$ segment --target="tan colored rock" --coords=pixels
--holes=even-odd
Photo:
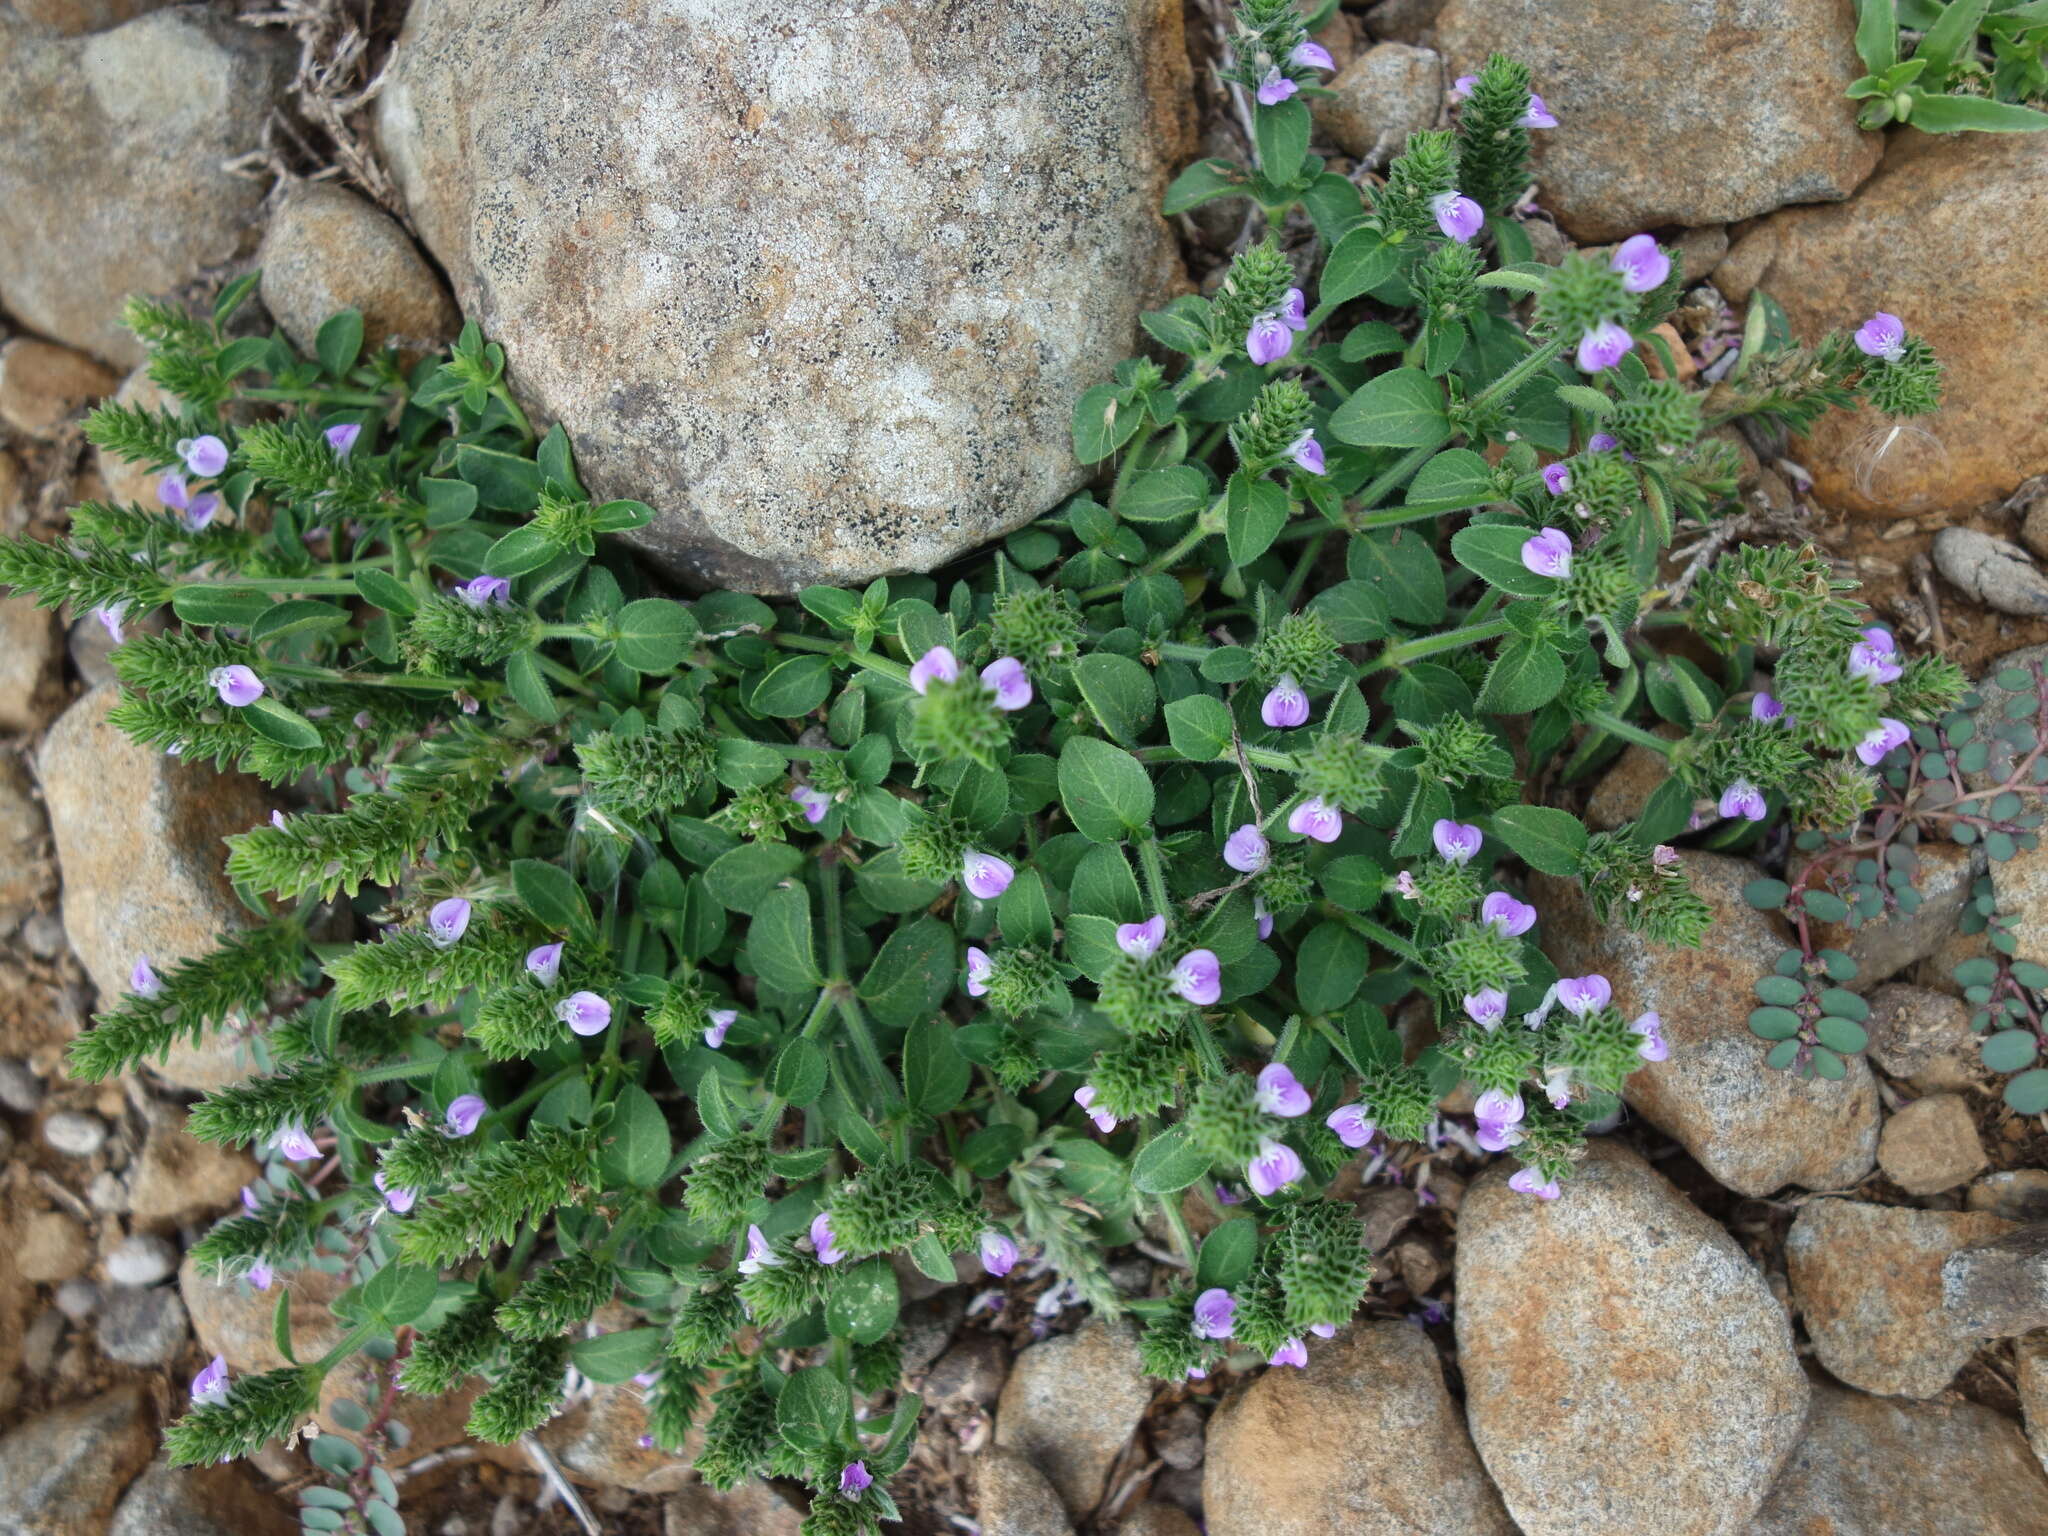
[[[993,1445],[975,1459],[976,1515],[986,1536],[1071,1536],[1072,1528],[1059,1496],[1044,1474],[1025,1455]]]
[[[1855,106],[1841,95],[1844,83],[1862,73],[1839,0],[1673,0],[1651,8],[1605,0],[1562,6],[1542,0],[1450,0],[1436,20],[1436,44],[1452,77],[1477,70],[1491,52],[1504,51],[1525,62],[1561,128],[1536,132],[1535,176],[1544,202],[1582,244],[1615,239],[1655,226],[1716,224],[1753,216],[1789,203],[1840,200],[1868,176],[1877,162],[1881,138],[1855,128]]]
[[[1942,1262],[1959,1247],[2012,1230],[2012,1224],[1986,1214],[1885,1207],[1838,1199],[1822,1199],[1805,1205],[1786,1239],[1786,1260],[1792,1293],[1820,1361],[1836,1379],[1869,1392],[1923,1398],[1941,1393],[1972,1353],[1977,1339],[1958,1332],[1942,1313]]]
[[[25,595],[0,597],[0,732],[30,732],[38,729],[53,715],[59,696],[57,669],[62,653],[55,613],[36,606],[33,599]]]
[[[542,1428],[537,1435],[571,1478],[591,1486],[620,1488],[643,1494],[673,1493],[695,1479],[688,1459],[638,1444],[650,1427],[639,1388],[629,1385],[597,1385],[594,1394]]]
[[[1444,6],[1446,0],[1379,0],[1365,9],[1365,24],[1372,36],[1422,45],[1434,45],[1436,21]]]
[[[2048,144],[2030,134],[1924,134],[1908,129],[1889,135],[1884,163],[1848,206],[1789,210],[1774,215],[1739,244],[1715,276],[1720,283],[1735,264],[1784,306],[1794,335],[1810,342],[1832,327],[1852,328],[1877,309],[1895,313],[1930,343],[1946,368],[1944,408],[1926,423],[1939,441],[1938,449],[1903,441],[1880,466],[1867,493],[1856,482],[1866,454],[1858,442],[1883,425],[1874,411],[1829,412],[1798,451],[1824,504],[1878,517],[1933,508],[1962,511],[2002,497],[2048,465],[2048,423],[2031,396],[2048,363],[2048,337],[2040,334],[2033,254],[2007,237],[2010,230],[2039,227],[2048,219]]]
[[[1201,1536],[1201,1529],[1186,1512],[1170,1504],[1148,1502],[1138,1506],[1118,1529],[1118,1536]]]
[[[262,270],[260,293],[265,305],[301,354],[312,356],[320,324],[339,311],[356,308],[363,316],[366,353],[395,342],[408,352],[433,351],[454,339],[462,320],[443,284],[396,221],[361,196],[331,183],[301,182],[288,192],[273,217],[257,260]]]
[[[2037,1334],[2017,1341],[2015,1345],[2015,1385],[2020,1401],[2027,1438],[2044,1470],[2048,1470],[2048,1334]]]
[[[1991,865],[1991,878],[1999,909],[2012,915],[2011,928],[2017,941],[2018,958],[2037,960],[2048,958],[2048,850],[2020,848],[2012,859]],[[1980,935],[1977,954],[1990,954]]]
[[[64,1212],[52,1210],[32,1214],[25,1221],[15,1261],[23,1278],[37,1284],[53,1285],[81,1274],[92,1264],[94,1256],[92,1245],[74,1217]]]
[[[1091,1320],[1077,1331],[1038,1342],[1018,1355],[996,1408],[995,1445],[1019,1452],[1033,1462],[1055,1487],[1068,1514],[1078,1520],[1094,1508],[1104,1493],[1104,1478],[1150,1402],[1154,1385],[1144,1376],[1135,1334],[1128,1326]]]
[[[0,422],[29,437],[48,438],[87,406],[111,394],[118,384],[117,376],[92,359],[71,349],[33,338],[17,337],[0,346]]]
[[[1730,244],[1727,229],[1718,225],[1683,230],[1674,241],[1681,259],[1681,281],[1689,285],[1700,281],[1712,273],[1727,254]]]
[[[1987,1175],[1973,1184],[1966,1198],[1967,1208],[1973,1211],[1983,1211],[2017,1223],[2032,1223],[2048,1220],[2048,1172],[2037,1168],[1995,1172]]]
[[[1944,1261],[1942,1270],[1943,1308],[1957,1330],[1979,1337],[2012,1337],[2048,1328],[2048,1222],[2042,1222],[1961,1248]]]
[[[2030,1457],[2018,1428],[1997,1412],[1973,1402],[1930,1404],[1867,1396],[1822,1383],[1815,1386],[1810,1429],[1746,1536],[2048,1536],[2048,1481]]]
[[[1974,1036],[1968,1026],[1970,1011],[1959,999],[1924,987],[1889,982],[1869,994],[1870,1014],[1864,1025],[1870,1038],[1869,1056],[1888,1076],[1908,1082],[1922,1093],[1963,1092],[1983,1082],[1985,1076]]]
[[[17,536],[26,525],[28,487],[26,473],[19,459],[12,453],[0,448],[0,535]]]
[[[1234,1536],[1319,1536],[1340,1530],[1350,1536],[1510,1536],[1514,1528],[1479,1462],[1443,1380],[1435,1346],[1422,1332],[1403,1322],[1358,1324],[1327,1345],[1318,1342],[1305,1369],[1273,1368],[1231,1396],[1210,1422],[1203,1478],[1203,1507],[1211,1530]]]
[[[132,463],[95,446],[92,461],[105,486],[108,500],[121,504],[133,504],[152,512],[165,510],[156,490],[165,472],[162,467]],[[150,379],[146,365],[133,369],[115,392],[115,403],[137,410],[178,412],[182,403]]]
[[[0,1530],[11,1536],[86,1536],[103,1531],[127,1483],[149,1462],[156,1448],[156,1437],[140,1387],[129,1384],[87,1401],[69,1404],[26,1419],[0,1442]]]
[[[1816,945],[1839,949],[1857,962],[1858,972],[1850,986],[1859,993],[1893,977],[1932,953],[1955,933],[1957,922],[1975,879],[1984,872],[1981,854],[1946,841],[1923,841],[1915,850],[1920,864],[1913,881],[1923,900],[1913,914],[1898,913],[1851,930],[1846,924],[1816,923],[1813,929]]]
[[[1638,818],[1652,794],[1669,776],[1669,758],[1664,754],[1640,745],[1630,745],[1609,766],[1589,796],[1585,812],[1586,825],[1598,831],[1612,830]],[[1659,724],[1654,733],[1668,740],[1677,740],[1681,733],[1669,724]]]
[[[1859,1181],[1873,1166],[1880,1127],[1875,1082],[1861,1057],[1851,1058],[1843,1081],[1806,1080],[1764,1067],[1764,1049],[1748,1027],[1756,978],[1770,973],[1788,941],[1778,916],[1749,908],[1740,891],[1759,872],[1743,860],[1682,850],[1683,867],[1714,918],[1706,943],[1696,949],[1656,946],[1621,927],[1595,921],[1576,882],[1539,878],[1532,883],[1533,898],[1545,918],[1545,948],[1563,975],[1602,973],[1612,982],[1614,1004],[1627,1016],[1658,1010],[1672,1054],[1663,1062],[1646,1064],[1628,1079],[1624,1097],[1651,1122],[1681,1142],[1718,1182],[1741,1193],[1763,1196],[1791,1183],[1813,1189],[1841,1189]]]
[[[762,1480],[752,1480],[726,1493],[696,1482],[670,1496],[663,1505],[664,1536],[797,1536],[803,1515],[778,1492]]]
[[[1328,83],[1335,96],[1313,102],[1315,122],[1326,135],[1366,167],[1378,167],[1402,152],[1410,133],[1434,127],[1444,108],[1444,83],[1441,59],[1434,51],[1397,42],[1382,42],[1341,67]]]
[[[0,750],[0,933],[11,932],[37,904],[51,883],[52,866],[48,858],[48,822],[27,769],[14,753]]]
[[[162,1230],[206,1219],[235,1207],[240,1189],[258,1178],[259,1167],[247,1153],[202,1142],[187,1134],[183,1112],[168,1111],[153,1125],[130,1172],[128,1188],[131,1223],[140,1230]]]
[[[14,10],[24,19],[66,36],[106,30],[151,10],[158,9],[176,0],[11,0]]]
[[[1955,1188],[1984,1170],[1988,1164],[1969,1103],[1958,1094],[1936,1094],[1914,1101],[1887,1118],[1881,1136],[1878,1158],[1882,1172],[1909,1195],[1924,1196]]]
[[[138,1477],[121,1500],[106,1536],[294,1536],[300,1527],[281,1495],[258,1487],[248,1472],[238,1465],[173,1468],[161,1457]]]
[[[1808,1392],[1785,1314],[1756,1266],[1719,1225],[1702,1214],[1635,1153],[1615,1142],[1595,1140],[1556,1201],[1543,1202],[1507,1187],[1512,1165],[1498,1162],[1473,1183],[1462,1208],[1457,1256],[1457,1334],[1472,1439],[1524,1536],[1735,1536],[1744,1530],[1803,1428]],[[1639,1457],[1615,1454],[1623,1444],[1655,1450]]]

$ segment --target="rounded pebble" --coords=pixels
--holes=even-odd
[[[76,1324],[89,1319],[98,1308],[102,1299],[99,1287],[89,1279],[78,1277],[66,1281],[55,1289],[54,1301],[57,1309]]]
[[[137,1233],[126,1238],[105,1256],[104,1267],[108,1278],[114,1285],[133,1288],[154,1285],[166,1279],[176,1271],[179,1251],[166,1239],[155,1234]]]
[[[103,1121],[92,1115],[74,1111],[62,1111],[50,1116],[44,1123],[43,1134],[45,1142],[58,1152],[71,1157],[87,1157],[99,1152],[107,1140],[108,1130]]]
[[[0,1058],[0,1106],[14,1113],[24,1115],[30,1114],[40,1107],[44,1091],[42,1083],[22,1060],[11,1058]]]

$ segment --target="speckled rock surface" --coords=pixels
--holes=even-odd
[[[1072,1536],[1072,1528],[1058,1494],[1044,1475],[1025,1455],[997,1446],[985,1450],[974,1462],[976,1501],[975,1513],[986,1536]]]
[[[1933,953],[1955,934],[1957,922],[1974,882],[1984,871],[1985,863],[1979,851],[1931,839],[1919,845],[1914,883],[1923,900],[1913,913],[1897,912],[1853,930],[1845,924],[1818,923],[1814,930],[1817,945],[1841,949],[1857,962],[1859,972],[1849,986],[1860,993],[1892,978]]]
[[[390,341],[410,350],[430,349],[454,339],[461,320],[442,282],[395,220],[357,193],[329,183],[304,182],[289,190],[274,215],[257,258],[262,271],[260,293],[264,304],[302,354],[312,356],[320,324],[340,310],[355,308],[364,316],[364,347],[373,351]]]
[[[1334,142],[1369,167],[1380,166],[1401,152],[1410,133],[1434,126],[1443,110],[1445,85],[1441,59],[1433,50],[1384,41],[1346,64],[1327,82],[1334,98],[1314,102],[1315,121]]]
[[[1803,1427],[1809,1390],[1784,1313],[1752,1261],[1718,1224],[1703,1215],[1633,1151],[1597,1139],[1557,1200],[1546,1203],[1508,1188],[1512,1162],[1497,1163],[1472,1184],[1462,1207],[1457,1262],[1457,1336],[1473,1441],[1524,1536],[1733,1536],[1744,1531]]]
[[[0,1530],[11,1536],[77,1536],[102,1531],[125,1486],[154,1454],[156,1437],[140,1387],[126,1386],[90,1400],[67,1405],[27,1420],[0,1441]]]
[[[1136,1427],[1151,1398],[1154,1384],[1144,1377],[1135,1334],[1128,1326],[1091,1321],[1075,1332],[1036,1343],[1017,1356],[996,1408],[995,1445],[1026,1455],[1054,1486],[1070,1516],[1079,1518],[1098,1503],[1108,1469]]]
[[[1969,1101],[1958,1093],[1931,1095],[1902,1106],[1886,1120],[1880,1140],[1879,1164],[1886,1176],[1908,1193],[1917,1196],[1936,1194],[1968,1181],[1988,1166]]]
[[[277,1494],[258,1488],[247,1470],[237,1466],[172,1468],[160,1458],[129,1486],[108,1528],[107,1536],[291,1536],[301,1528],[290,1512],[292,1506]]]
[[[592,491],[647,500],[662,515],[636,539],[661,559],[712,583],[768,591],[932,567],[1042,513],[1082,481],[1069,438],[1073,399],[1134,349],[1137,314],[1166,300],[1182,277],[1158,197],[1188,152],[1188,73],[1179,5],[1168,0],[1057,0],[1022,8],[997,0],[909,7],[872,0],[795,10],[764,0],[424,0],[413,7],[378,109],[379,141],[425,242],[453,279],[463,310],[507,348],[514,387],[569,430]]]
[[[2002,1236],[1970,1244],[1945,1259],[1942,1274],[1944,1311],[1958,1328],[1979,1336],[2008,1337],[2048,1328],[2048,1223],[2040,1223]]]

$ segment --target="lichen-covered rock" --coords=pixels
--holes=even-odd
[[[265,182],[229,172],[227,162],[259,146],[264,125],[297,50],[275,31],[257,31],[199,6],[152,11],[109,31],[65,39],[0,14],[0,217],[0,306],[37,331],[124,367],[143,361],[143,347],[118,325],[122,304],[129,294],[163,295],[181,287],[253,246],[252,220],[264,197]]]
[[[461,320],[443,284],[395,220],[360,196],[331,183],[303,182],[291,188],[274,215],[257,258],[262,274],[260,292],[264,304],[302,354],[312,356],[321,323],[342,310],[355,309],[364,317],[364,348],[374,351],[390,341],[409,351],[430,350],[453,340]]]
[[[1959,999],[1925,987],[1889,982],[1869,994],[1870,1014],[1864,1025],[1870,1037],[1869,1056],[1889,1076],[1906,1081],[1923,1093],[1960,1092],[1981,1084],[1985,1076],[1974,1035],[1968,1027],[1970,1009]]]
[[[1865,1061],[1853,1056],[1843,1081],[1805,1080],[1764,1066],[1765,1048],[1748,1027],[1756,979],[1770,972],[1788,942],[1778,917],[1749,908],[1740,891],[1759,872],[1745,861],[1687,850],[1680,855],[1693,886],[1713,912],[1708,939],[1698,949],[1657,946],[1621,927],[1595,921],[1576,882],[1540,879],[1533,884],[1547,952],[1565,976],[1601,972],[1612,982],[1615,1003],[1628,1017],[1656,1009],[1672,1052],[1666,1061],[1646,1064],[1628,1078],[1624,1097],[1653,1124],[1680,1141],[1718,1182],[1743,1194],[1764,1195],[1790,1184],[1822,1190],[1851,1186],[1872,1168],[1880,1130],[1876,1086]]]
[[[1803,1427],[1808,1391],[1785,1315],[1756,1266],[1720,1226],[1702,1214],[1630,1149],[1596,1140],[1558,1199],[1546,1203],[1508,1188],[1509,1164],[1497,1164],[1475,1181],[1462,1206],[1457,1254],[1457,1335],[1473,1441],[1525,1536],[1733,1536],[1744,1531]]]
[[[657,11],[599,0],[424,0],[412,7],[378,110],[379,141],[422,237],[453,280],[464,311],[507,348],[514,387],[569,430],[593,491],[645,499],[661,516],[636,538],[654,555],[711,583],[775,591],[935,566],[1047,510],[1082,481],[1069,438],[1073,399],[1135,348],[1137,314],[1168,299],[1180,279],[1173,239],[1156,209],[1167,178],[1186,156],[1188,77],[1179,4],[1164,0],[963,0],[943,6],[786,7],[767,0],[671,0]]]
[[[1334,97],[1314,102],[1315,121],[1332,140],[1367,167],[1377,167],[1401,152],[1410,133],[1435,126],[1444,106],[1442,60],[1434,51],[1397,42],[1382,42],[1343,66],[1327,83]]]
[[[1984,1170],[1988,1164],[1969,1103],[1962,1095],[1934,1094],[1907,1104],[1887,1119],[1880,1138],[1879,1164],[1885,1175],[1910,1195],[1925,1196],[1955,1188]]]
[[[1025,1455],[993,1445],[975,1460],[976,1514],[985,1536],[1072,1536],[1072,1527],[1058,1494],[1042,1472]]]
[[[1943,1309],[1958,1329],[1975,1336],[2008,1337],[2048,1328],[2048,1222],[1968,1245],[1949,1256],[1942,1265]]]
[[[102,1531],[127,1484],[152,1457],[156,1439],[140,1387],[130,1385],[29,1418],[0,1441],[0,1530],[11,1536],[81,1536]]]
[[[1435,42],[1452,77],[1477,70],[1489,53],[1502,50],[1528,63],[1559,128],[1538,133],[1535,172],[1543,200],[1577,239],[1592,243],[1667,224],[1702,225],[1750,217],[1792,203],[1842,199],[1867,177],[1878,160],[1881,138],[1859,130],[1842,88],[1861,73],[1844,0],[1671,0],[1652,6],[1605,0],[1559,5],[1549,0],[1452,0],[1436,19]]]
[[[1306,1369],[1273,1368],[1230,1398],[1210,1422],[1203,1481],[1204,1510],[1211,1529],[1232,1536],[1319,1536],[1340,1530],[1350,1536],[1511,1536],[1514,1528],[1481,1465],[1443,1381],[1435,1344],[1406,1322],[1360,1324],[1331,1344],[1317,1346]]]
[[[1842,923],[1817,923],[1813,930],[1816,946],[1840,949],[1858,964],[1857,976],[1848,984],[1859,992],[1884,982],[1932,954],[1955,933],[1958,920],[1976,878],[1984,872],[1982,852],[1931,839],[1918,845],[1913,883],[1922,900],[1912,913],[1897,912],[1853,929]]]
[[[1037,1343],[1018,1356],[997,1405],[995,1445],[1025,1455],[1051,1481],[1069,1515],[1078,1520],[1094,1508],[1104,1492],[1103,1479],[1147,1408],[1154,1388],[1143,1372],[1135,1332],[1126,1325],[1091,1321],[1076,1332]]]

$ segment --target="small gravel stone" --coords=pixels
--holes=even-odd
[[[105,1123],[93,1115],[75,1111],[61,1111],[50,1116],[44,1123],[43,1134],[46,1143],[61,1154],[80,1158],[92,1156],[104,1146],[109,1132]]]
[[[57,1349],[66,1327],[66,1319],[56,1308],[48,1308],[40,1313],[25,1331],[21,1342],[22,1368],[29,1377],[40,1379],[48,1377],[54,1369]]]
[[[21,931],[23,941],[33,955],[42,960],[54,959],[66,949],[67,939],[62,922],[53,912],[39,911],[30,915],[23,923]]]
[[[102,1171],[94,1176],[87,1189],[87,1200],[94,1210],[107,1215],[119,1215],[127,1213],[130,1208],[130,1196],[127,1188],[119,1177],[110,1171]]]
[[[35,1284],[55,1284],[82,1273],[91,1263],[91,1246],[78,1223],[66,1212],[52,1210],[33,1214],[25,1221],[13,1259],[21,1277]]]
[[[0,1105],[13,1113],[23,1115],[32,1114],[41,1104],[44,1091],[42,1083],[22,1060],[11,1058],[0,1058]]]
[[[959,1414],[993,1405],[1000,1393],[1007,1375],[1008,1353],[1001,1340],[993,1334],[976,1331],[961,1335],[932,1366],[921,1388],[925,1400],[934,1407]]]
[[[2016,545],[1973,529],[1948,527],[1936,536],[1932,550],[1934,562],[1941,575],[1966,595],[2002,612],[2022,616],[2048,615],[2048,580],[2025,551]]]
[[[120,1363],[142,1367],[164,1365],[176,1357],[188,1335],[187,1315],[177,1291],[171,1288],[117,1290],[108,1297],[97,1322],[97,1336],[101,1352]]]
[[[164,1237],[147,1233],[135,1233],[126,1238],[105,1256],[104,1265],[108,1279],[117,1286],[136,1288],[154,1285],[166,1279],[176,1271],[179,1261],[178,1249]]]
[[[57,1309],[74,1322],[81,1323],[91,1317],[101,1304],[101,1292],[95,1283],[83,1277],[77,1277],[66,1281],[57,1287],[54,1298]]]
[[[1987,1161],[1968,1102],[1959,1094],[1936,1094],[1907,1105],[1886,1121],[1880,1138],[1879,1163],[1884,1173],[1909,1194],[1924,1196],[1954,1188],[1986,1169]]]

